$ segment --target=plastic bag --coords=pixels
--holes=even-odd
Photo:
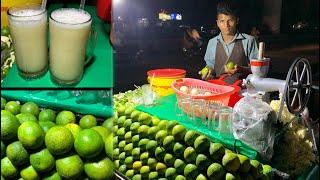
[[[260,99],[256,99],[251,97],[244,97],[239,101],[235,104],[234,109],[233,130],[233,134],[235,138],[240,140],[254,149],[258,151],[263,159],[268,160],[272,159],[273,151],[273,146],[275,134],[275,130],[272,125],[275,123],[276,115],[272,108],[268,104],[264,102]]]

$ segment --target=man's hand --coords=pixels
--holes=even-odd
[[[203,68],[200,72],[199,70],[199,75],[201,75],[201,79],[206,80],[214,78],[213,77],[212,72],[213,74],[213,69],[209,67],[207,67]]]
[[[233,69],[228,69],[226,65],[224,66],[225,72],[226,73],[230,75],[234,74],[239,71],[239,69],[237,65],[235,65]]]

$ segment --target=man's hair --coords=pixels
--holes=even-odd
[[[239,17],[238,12],[238,10],[235,3],[233,1],[229,0],[223,0],[219,1],[219,2],[217,6],[217,17],[220,14],[231,15],[237,18]]]

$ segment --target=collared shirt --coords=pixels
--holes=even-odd
[[[217,43],[218,41],[221,42],[228,57],[230,56],[234,46],[235,42],[235,40],[240,40],[242,41],[245,54],[248,58],[249,59],[253,59],[258,57],[258,50],[257,43],[253,36],[243,33],[239,33],[237,32],[234,37],[232,41],[229,43],[225,43],[222,37],[221,33],[217,36],[209,40],[207,47],[207,48],[204,59],[206,61],[206,65],[209,67],[214,68],[216,51]]]

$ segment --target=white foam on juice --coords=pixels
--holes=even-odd
[[[55,10],[51,15],[52,19],[53,19],[58,22],[68,24],[78,24],[88,22],[91,18],[90,14],[82,10],[76,9],[69,8],[71,9],[63,9]]]
[[[40,9],[22,9],[20,10],[14,10],[10,11],[9,9],[9,23],[12,24],[18,25],[19,24],[24,24],[24,25],[28,24],[32,25],[31,24],[37,23],[40,21],[46,21],[47,17],[47,13]]]

